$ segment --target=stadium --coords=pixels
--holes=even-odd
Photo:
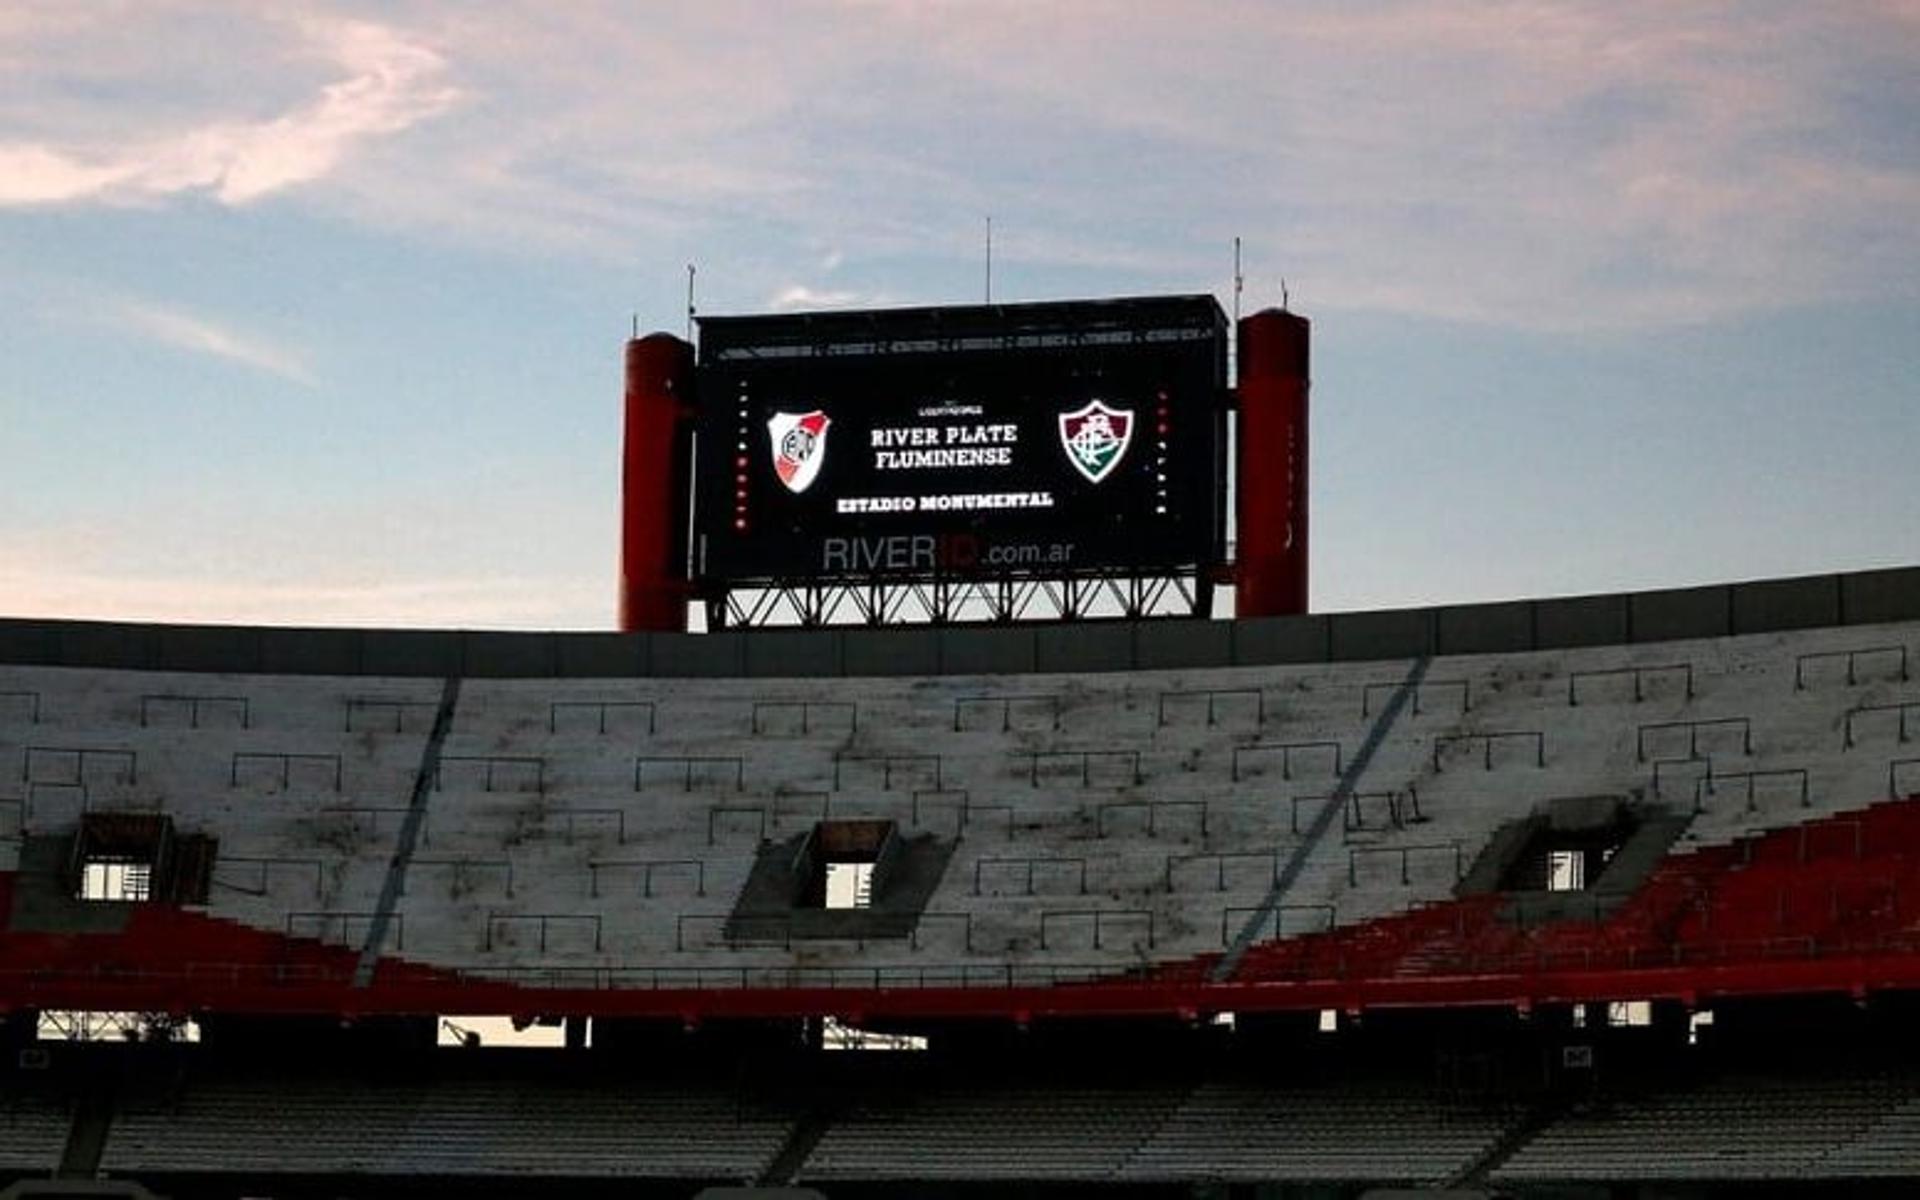
[[[1273,309],[1232,324],[1208,296],[703,319],[699,347],[662,334],[628,343],[619,631],[503,633],[0,621],[0,1000],[7,1025],[0,1172],[12,1195],[320,1196],[491,1195],[1554,1196],[1902,1193],[1920,1165],[1920,1066],[1910,1050],[1920,962],[1919,568],[1353,614],[1307,612],[1307,321]]]

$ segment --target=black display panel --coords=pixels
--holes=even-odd
[[[1225,318],[1211,296],[702,319],[699,363],[695,574],[714,581],[899,578],[993,574],[1066,575],[1095,571],[1200,567],[1220,561],[1223,520]]]

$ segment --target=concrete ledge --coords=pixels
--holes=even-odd
[[[1037,670],[1036,630],[1029,628],[961,628],[944,632],[939,638],[940,670],[943,674],[964,675],[1030,673]]]
[[[449,676],[461,673],[464,665],[461,660],[463,634],[451,631],[400,630],[369,630],[361,635],[362,654],[361,669],[363,673],[373,675]]]
[[[1699,588],[1677,589],[1632,594],[1629,598],[1630,639],[1634,642],[1642,642],[1725,636],[1731,632],[1730,589],[1724,585]]]
[[[1114,621],[1079,625],[1050,625],[1035,631],[1036,669],[1043,672],[1074,672],[1130,669],[1134,664],[1133,623]]]
[[[60,653],[61,635],[66,625],[60,622],[14,619],[0,621],[0,662],[28,665],[59,665],[62,661]]]
[[[1135,626],[1134,649],[1134,666],[1139,669],[1201,668],[1230,666],[1235,662],[1231,623],[1195,619],[1142,622]]]
[[[1533,649],[1534,609],[1530,602],[1514,602],[1441,608],[1436,610],[1437,652],[1442,655],[1517,652]]]
[[[1340,614],[1331,616],[1330,658],[1337,661],[1413,658],[1432,653],[1435,647],[1433,610],[1416,609]]]
[[[1920,619],[1920,567],[1863,572],[1840,576],[1842,621],[1847,624],[1861,624],[1916,619]]]
[[[1822,627],[1841,624],[1840,579],[1835,576],[1815,576],[1736,585],[1731,588],[1731,617],[1733,634]]]
[[[1327,616],[1305,615],[1273,618],[1257,618],[1232,622],[1233,661],[1238,665],[1263,665],[1327,661],[1330,655],[1330,620]]]
[[[745,674],[752,677],[810,678],[843,675],[842,650],[843,631],[833,629],[820,630],[766,630],[743,633]]]
[[[165,670],[222,672],[254,672],[260,669],[261,631],[252,627],[184,626],[173,629],[153,642],[154,666]]]
[[[1180,618],[999,627],[722,631],[710,634],[529,633],[150,625],[108,622],[0,619],[0,663],[121,669],[290,674],[518,677],[806,677],[846,675],[971,675],[1193,668],[1380,659],[1612,645],[1920,619],[1920,567],[1694,588],[1463,606],[1211,622]]]
[[[664,677],[736,677],[745,675],[745,634],[731,629],[702,634],[651,634],[651,674]]]
[[[467,632],[462,635],[462,658],[465,673],[470,676],[500,678],[548,677],[560,674],[554,634],[507,632]]]
[[[644,676],[651,670],[650,653],[652,637],[664,635],[607,633],[567,633],[554,635],[558,673],[566,677],[603,678]]]
[[[1534,615],[1535,649],[1550,649],[1625,644],[1628,640],[1630,614],[1627,595],[1607,595],[1539,600],[1533,603]]]
[[[81,622],[62,630],[60,641],[61,661],[64,665],[152,669],[154,660],[153,643],[171,632],[173,627]]]
[[[850,676],[934,675],[940,672],[940,634],[931,628],[882,630],[863,629],[846,631],[842,637],[842,654],[845,673]]]
[[[359,631],[339,629],[307,629],[288,628],[263,630],[260,637],[259,659],[262,671],[270,673],[299,674],[350,675],[361,673],[361,635]]]

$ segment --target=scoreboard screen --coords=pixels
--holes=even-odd
[[[1104,569],[1200,566],[1219,561],[1224,513],[1225,318],[1215,301],[1203,296],[703,319],[697,376],[696,576],[719,581],[836,580],[1017,573],[1063,575]]]

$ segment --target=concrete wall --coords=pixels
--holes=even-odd
[[[1185,619],[984,627],[731,631],[712,634],[516,633],[151,625],[0,618],[0,663],[137,669],[348,675],[514,677],[711,677],[975,674],[1132,670],[1402,658],[1606,645],[1920,619],[1920,567],[1667,590],[1460,606],[1211,622]]]

